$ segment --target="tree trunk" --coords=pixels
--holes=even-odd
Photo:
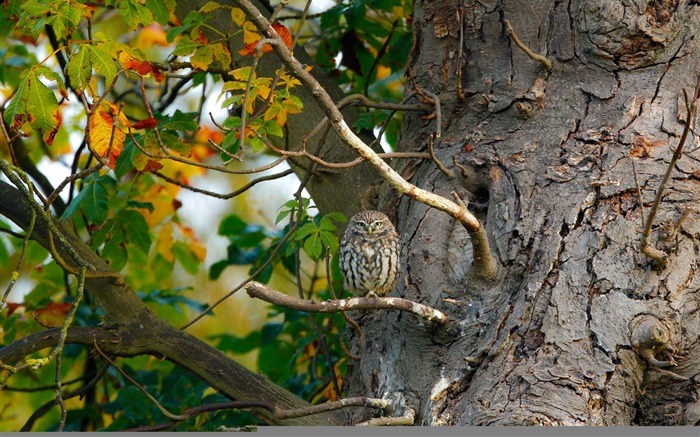
[[[455,174],[450,178],[429,161],[404,164],[399,171],[415,185],[448,197],[455,190],[484,223],[501,267],[497,279],[487,284],[472,277],[469,235],[447,215],[385,190],[382,201],[402,236],[400,295],[446,311],[453,323],[440,332],[401,312],[377,312],[361,319],[364,338],[350,330],[352,350],[362,358],[351,361],[347,383],[351,394],[397,399],[403,408],[415,408],[418,425],[699,425],[700,421],[700,158],[697,115],[683,155],[675,167],[653,227],[652,244],[670,255],[663,269],[639,251],[642,226],[687,120],[683,90],[692,95],[700,70],[700,12],[697,2],[677,1],[640,2],[574,1],[570,2],[416,1],[414,8],[415,46],[409,70],[418,89],[433,92],[441,99],[442,135],[436,142],[436,155]],[[429,135],[436,131],[436,120],[406,113],[400,151],[426,150]],[[554,62],[551,70],[526,55],[507,34],[506,19],[526,46]],[[665,345],[678,349],[677,366],[665,366]],[[642,205],[637,194],[633,164],[638,174]],[[461,98],[458,94],[457,73],[461,70]],[[409,77],[406,94],[415,91]]]

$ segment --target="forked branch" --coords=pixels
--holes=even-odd
[[[470,232],[477,232],[482,226],[478,219],[464,207],[457,204],[444,197],[422,189],[408,182],[382,159],[367,145],[360,139],[346,123],[340,111],[328,94],[318,82],[291,53],[270,23],[249,0],[236,0],[237,4],[261,33],[266,36],[274,50],[302,84],[307,87],[323,109],[331,123],[341,138],[354,150],[371,164],[381,176],[397,191],[417,201],[433,207],[448,214],[457,220]],[[475,257],[490,258],[494,257],[487,246],[480,246],[485,253],[475,253]]]

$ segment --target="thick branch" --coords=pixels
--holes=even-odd
[[[330,300],[321,302],[292,297],[270,288],[259,282],[251,281],[244,287],[250,297],[259,299],[272,304],[301,311],[327,313],[374,309],[391,309],[410,312],[428,321],[443,324],[447,323],[448,319],[444,313],[422,304],[401,298],[385,297],[358,297],[347,299]]]
[[[94,275],[86,277],[85,288],[105,311],[107,324],[118,328],[113,332],[120,338],[117,344],[110,343],[114,339],[104,332],[104,343],[98,343],[101,349],[119,356],[133,356],[147,354],[163,357],[189,370],[211,387],[234,399],[267,402],[279,409],[292,409],[309,407],[308,403],[257,374],[250,371],[221,352],[198,339],[170,325],[150,312],[121,276],[114,272],[91,249],[60,222],[52,219],[54,225],[74,251],[80,255]],[[0,214],[11,220],[25,231],[32,217],[30,201],[21,192],[4,181],[0,181]],[[58,330],[50,330],[26,338],[2,349],[0,357],[3,363],[16,362],[22,358],[24,352],[56,345]],[[260,415],[269,423],[296,425],[328,425],[333,417],[327,413],[280,422],[276,417],[264,412]],[[47,248],[49,247],[47,216],[38,215],[31,237]],[[76,331],[72,328],[66,341],[92,344],[93,338],[90,334],[98,331]],[[27,347],[26,343],[38,342],[37,346]]]

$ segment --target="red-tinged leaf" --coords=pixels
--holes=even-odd
[[[284,25],[277,23],[272,24],[273,29],[277,32],[284,42],[287,48],[291,48],[293,40],[291,35],[288,29]],[[238,52],[240,56],[245,56],[256,53],[256,47],[260,40],[258,39],[248,44]],[[264,53],[272,51],[272,48],[270,44],[265,44],[262,48],[262,53]]]
[[[123,63],[124,70],[131,70],[143,75],[153,74],[154,78],[157,82],[161,82],[164,78],[163,74],[151,63],[147,61],[144,61],[132,58],[130,58]]]
[[[9,317],[19,308],[24,306],[24,304],[20,303],[5,302],[8,309],[7,317]]]
[[[62,326],[66,316],[71,307],[70,303],[65,302],[61,303],[50,303],[44,308],[32,311],[32,315],[39,324],[47,328],[52,328]]]
[[[149,160],[142,170],[144,172],[155,172],[161,170],[164,166],[160,162],[153,160]]]
[[[209,41],[202,29],[198,29],[197,35],[192,41],[196,42],[202,45],[208,45]]]
[[[158,121],[154,118],[148,118],[143,120],[142,120],[135,123],[131,125],[131,128],[136,129],[145,129],[154,128],[158,123]]]
[[[287,48],[291,48],[293,40],[291,35],[287,27],[282,24],[278,23],[273,23],[272,25],[273,29],[277,32],[284,42]]]

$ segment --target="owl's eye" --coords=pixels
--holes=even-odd
[[[383,225],[384,224],[380,221],[376,221],[373,223],[373,227],[377,229],[381,228]]]
[[[365,228],[367,227],[367,223],[366,223],[362,221],[357,221],[356,224],[361,228]]]

